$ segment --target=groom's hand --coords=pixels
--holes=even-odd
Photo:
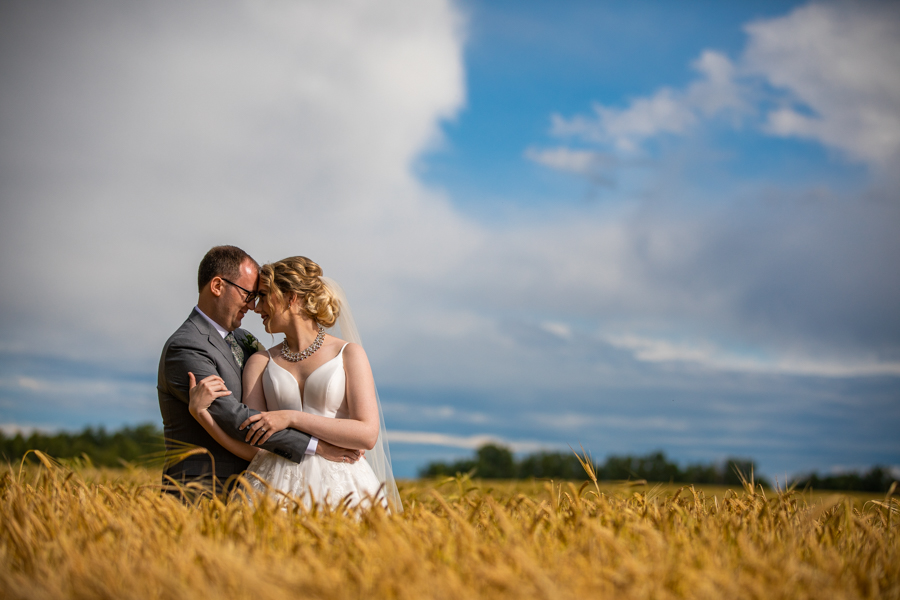
[[[231,394],[220,377],[216,375],[210,375],[202,380],[197,384],[196,379],[193,373],[189,371],[189,409],[192,415],[196,416],[200,411],[205,410],[219,397],[226,396]]]
[[[316,448],[316,454],[321,456],[329,461],[336,462],[355,463],[363,456],[364,452],[359,450],[354,450],[342,448],[331,444],[325,441],[320,439]]]

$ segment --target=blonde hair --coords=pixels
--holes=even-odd
[[[322,270],[318,264],[306,257],[296,256],[263,265],[259,272],[260,284],[268,287],[268,294],[265,300],[270,310],[274,312],[277,308],[289,305],[292,297],[296,296],[303,311],[313,320],[325,327],[332,327],[340,314],[340,304],[332,292],[321,280]]]

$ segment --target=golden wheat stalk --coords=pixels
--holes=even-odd
[[[630,599],[723,598],[900,598],[900,540],[896,516],[900,503],[894,496],[827,496],[793,490],[763,495],[752,483],[737,490],[705,486],[607,485],[597,481],[588,452],[580,452],[587,482],[493,482],[463,476],[442,481],[400,482],[405,511],[394,515],[380,508],[347,510],[283,502],[269,493],[256,494],[239,484],[230,501],[208,495],[187,506],[159,490],[159,470],[139,466],[119,470],[61,465],[46,455],[34,453],[39,463],[0,470],[0,597],[15,600],[29,598],[221,598],[278,600],[284,598],[559,598],[577,597]]]

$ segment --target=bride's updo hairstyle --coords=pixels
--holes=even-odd
[[[296,256],[283,259],[276,262],[263,265],[259,271],[260,284],[267,286],[269,291],[265,300],[270,311],[274,312],[280,307],[285,307],[289,305],[292,295],[296,295],[302,310],[312,319],[326,328],[334,326],[340,311],[340,304],[331,291],[321,280],[322,270],[318,264],[306,257]]]

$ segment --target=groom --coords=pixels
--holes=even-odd
[[[218,246],[211,249],[201,261],[198,274],[199,300],[189,317],[167,341],[160,357],[157,389],[166,442],[167,466],[163,478],[164,490],[178,494],[178,489],[169,482],[169,477],[181,484],[197,480],[209,489],[214,477],[221,483],[242,472],[250,464],[226,450],[211,437],[189,412],[190,394],[199,393],[218,375],[232,394],[220,397],[207,409],[217,424],[231,437],[243,441],[246,433],[239,430],[239,425],[250,416],[259,413],[241,403],[243,364],[255,350],[253,336],[239,327],[246,313],[256,306],[259,265],[242,250],[233,246]],[[318,454],[329,460],[354,462],[359,456],[358,451],[340,448],[293,429],[285,429],[272,435],[261,447],[295,462],[300,462],[306,454]],[[210,453],[194,454],[172,464],[178,454],[194,446],[205,448]],[[199,385],[191,388],[191,373]]]

